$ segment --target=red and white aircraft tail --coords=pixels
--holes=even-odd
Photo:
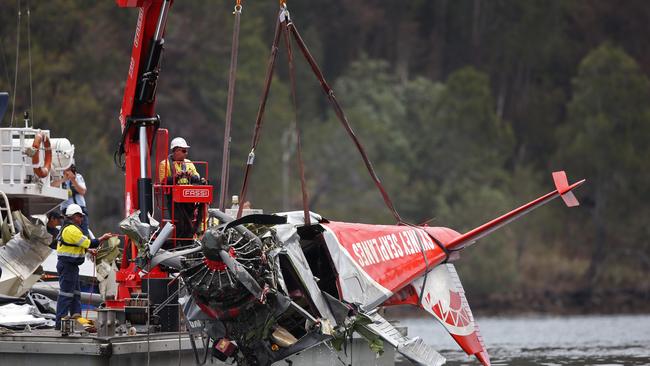
[[[473,355],[485,366],[490,365],[490,360],[477,323],[475,321],[457,272],[452,264],[446,263],[437,266],[423,276],[419,277],[393,295],[384,305],[410,304],[418,306],[435,317],[450,334],[462,349],[469,355]],[[553,172],[556,190],[538,198],[489,222],[469,231],[450,240],[441,241],[447,250],[457,251],[471,244],[501,227],[517,219],[557,197],[561,197],[569,208],[580,205],[571,191],[585,182],[585,179],[570,185],[564,171]],[[441,235],[438,228],[423,228],[432,235]]]
[[[490,360],[477,323],[475,321],[467,300],[464,289],[453,264],[447,263],[436,267],[424,276],[417,279],[397,293],[383,305],[411,304],[420,307],[433,316],[444,327],[463,350],[469,355],[473,355],[485,366],[490,365]]]
[[[473,315],[465,296],[465,292],[454,266],[446,263],[435,268],[426,275],[413,282],[414,289],[422,296],[418,305],[437,319],[450,334],[462,349],[469,355],[474,355],[484,365],[490,365],[490,360],[477,324],[475,323]]]

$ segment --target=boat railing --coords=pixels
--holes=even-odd
[[[37,167],[32,164],[32,158],[27,155],[27,150],[32,147],[35,135],[40,132],[45,134],[49,138],[49,131],[30,128],[0,128],[0,172],[2,176],[1,184],[9,185],[32,184],[36,183],[50,186],[52,173],[43,178],[38,177],[35,173],[33,168]],[[40,154],[39,161],[42,167],[44,159],[45,150],[42,146],[35,154]],[[54,169],[49,170],[54,172]]]
[[[50,138],[50,130],[43,130],[27,127],[2,127],[0,131],[0,189],[8,198],[13,210],[21,210],[25,215],[42,214],[48,211],[68,198],[68,192],[60,186],[52,186],[52,182],[62,177],[64,171],[73,162],[74,146],[65,138]],[[41,133],[45,138],[34,146],[35,137]],[[51,159],[46,159],[46,154],[52,154]],[[45,166],[46,160],[51,163]],[[49,144],[44,142],[49,138]]]
[[[11,212],[11,208],[10,208],[8,199],[6,195],[3,191],[0,191],[0,225],[4,225],[5,221],[5,217],[7,217],[6,223],[7,223],[11,236],[15,235],[16,233]]]

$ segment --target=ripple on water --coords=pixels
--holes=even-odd
[[[493,365],[545,365],[549,366],[564,365],[643,365],[650,366],[650,315],[614,315],[603,316],[536,317],[532,316],[512,317],[490,317],[478,319]],[[408,327],[409,336],[420,336],[437,349],[448,359],[448,365],[476,365],[475,359],[467,357],[447,334],[432,318],[430,322],[419,318],[400,319],[400,325]]]

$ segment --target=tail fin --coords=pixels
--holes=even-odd
[[[419,302],[420,307],[435,317],[451,335],[461,348],[469,355],[473,355],[485,366],[490,366],[490,360],[481,335],[466,298],[464,290],[454,266],[451,264],[439,265],[426,275],[415,280],[412,284],[416,292],[422,296]]]
[[[553,178],[556,188],[558,192],[561,196],[563,200],[568,207],[574,207],[580,205],[572,191],[573,187],[569,186],[567,177],[565,171],[558,171],[552,173]]]

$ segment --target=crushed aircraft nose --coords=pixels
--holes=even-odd
[[[213,317],[219,319],[231,318],[238,315],[248,304],[252,298],[260,299],[264,294],[265,284],[269,283],[272,277],[272,270],[264,252],[265,246],[259,238],[253,233],[236,226],[231,228],[219,226],[209,228],[201,241],[204,258],[187,259],[183,262],[184,268],[181,272],[181,276],[191,293],[195,295],[201,307],[211,309]],[[263,232],[264,228],[258,228],[259,232]],[[267,245],[275,245],[267,240]],[[214,309],[228,309],[223,311]]]
[[[0,294],[8,296],[23,296],[41,276],[34,274],[42,263],[47,258],[51,251],[49,244],[51,240],[51,236],[40,222],[34,223],[32,222],[18,211],[13,211],[14,223],[18,231],[5,245],[0,247],[0,273],[2,273],[0,281]]]

